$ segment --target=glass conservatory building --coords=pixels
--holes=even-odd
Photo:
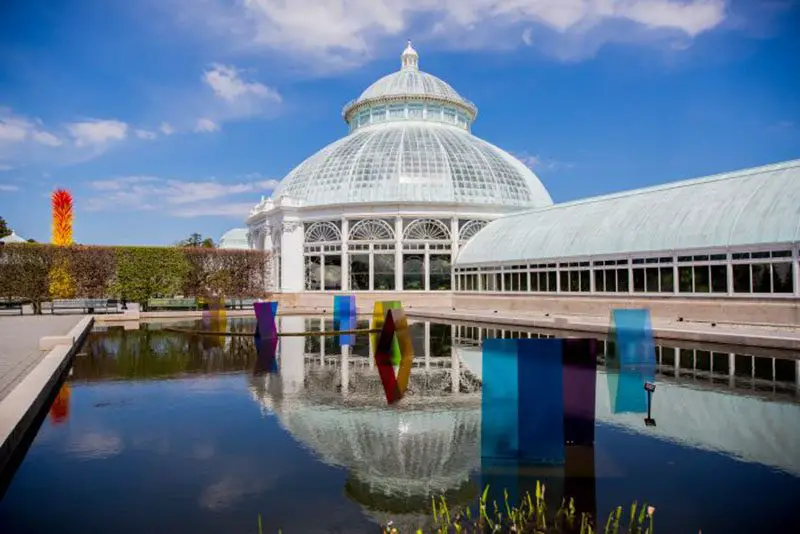
[[[598,294],[609,296],[763,297],[789,299],[800,297],[800,160],[593,198],[518,213],[491,223],[463,248],[455,267],[457,291],[554,294]]]
[[[401,56],[401,69],[380,79],[344,107],[343,116],[350,133],[318,151],[290,172],[268,199],[262,199],[247,218],[251,248],[272,251],[273,290],[289,292],[337,290],[393,290],[448,291],[453,289],[452,261],[464,245],[490,221],[512,212],[551,205],[550,195],[532,171],[508,153],[470,133],[477,114],[477,108],[441,79],[419,70],[419,55],[409,44]]]

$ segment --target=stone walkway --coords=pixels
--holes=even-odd
[[[66,335],[85,316],[81,315],[49,315],[39,316],[26,315],[22,316],[0,316],[0,401],[43,359],[47,351],[39,351],[39,338],[49,336]]]

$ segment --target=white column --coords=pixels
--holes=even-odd
[[[341,274],[342,278],[341,283],[341,288],[344,292],[350,290],[349,259],[348,245],[349,227],[349,221],[346,217],[342,217],[341,222],[342,243],[341,248]]]
[[[460,363],[457,352],[455,346],[451,346],[451,390],[452,394],[457,395],[460,391]]]
[[[454,271],[455,260],[459,251],[459,239],[458,216],[451,217],[451,291],[457,291],[457,283]]]
[[[681,348],[676,347],[675,350],[675,364],[674,368],[675,372],[675,378],[678,378],[680,375],[681,352]]]
[[[256,232],[256,238],[253,243],[254,249],[262,251],[272,251],[266,267],[267,271],[266,276],[266,290],[273,290],[279,288],[279,284],[276,278],[276,269],[272,238],[272,226],[270,222],[266,220],[251,228],[251,231]]]
[[[297,393],[303,389],[305,368],[304,364],[305,360],[305,338],[300,336],[280,337],[280,372],[282,380],[284,393]],[[285,332],[300,332],[304,330],[305,324],[305,318],[297,316],[281,316],[280,321],[280,331]]]
[[[342,396],[346,397],[348,395],[349,385],[349,371],[351,347],[343,345],[341,348],[340,373],[341,389]]]
[[[794,286],[794,296],[800,296],[800,248],[796,247],[793,250],[792,262],[793,266]]]
[[[370,249],[368,252],[369,256],[368,257],[368,267],[369,271],[368,284],[368,288],[370,291],[374,290],[374,254],[373,245],[370,245]]]
[[[424,263],[423,267],[424,275],[424,287],[423,285],[425,291],[430,291],[430,256],[429,245],[426,244],[426,249],[424,252]]]
[[[424,348],[425,368],[427,372],[430,368],[430,362],[431,352],[430,341],[431,343],[430,334],[430,322],[426,321],[424,323]]]
[[[395,227],[395,254],[396,258],[395,273],[395,287],[397,291],[401,291],[403,288],[403,262],[402,229],[402,218],[398,216],[395,219],[394,229]]]
[[[303,252],[304,237],[302,222],[294,220],[283,220],[281,227],[281,290],[288,292],[299,292],[304,290],[305,286],[305,274]]]
[[[729,353],[729,387],[733,388],[735,385],[735,370],[736,366],[735,361],[735,353]]]
[[[732,255],[728,252],[726,262],[727,284],[727,292],[728,296],[734,296],[734,285],[733,274]]]
[[[325,336],[319,336],[320,344],[320,363],[321,367],[325,367]],[[319,330],[324,333],[325,330],[325,321],[324,317],[319,320]]]

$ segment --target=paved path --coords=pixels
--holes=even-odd
[[[38,347],[39,339],[45,336],[55,336],[68,334],[84,316],[80,315],[53,315],[38,316],[27,315],[23,316],[0,316],[0,401],[43,359],[47,351],[40,351]]]

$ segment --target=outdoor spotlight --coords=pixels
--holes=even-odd
[[[644,420],[646,426],[651,427],[655,427],[656,425],[655,419],[651,418],[651,408],[652,406],[651,397],[656,388],[655,384],[651,382],[644,382],[644,388],[647,393],[647,416]]]

